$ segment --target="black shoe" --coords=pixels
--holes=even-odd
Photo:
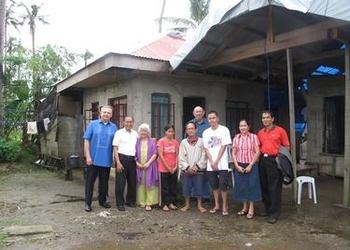
[[[125,204],[129,207],[135,208],[136,207],[136,203],[127,203]]]
[[[278,220],[278,219],[271,216],[269,217],[268,217],[266,221],[271,224],[275,224]]]
[[[263,212],[258,214],[260,215],[258,216],[263,217],[267,217],[270,215],[266,212]]]
[[[100,203],[100,206],[106,208],[111,208],[111,205],[107,202],[103,202],[105,203]]]
[[[117,209],[120,211],[125,211],[125,207],[123,206],[117,206]]]
[[[211,199],[209,198],[202,198],[202,202],[206,204],[211,204]]]
[[[87,212],[91,212],[92,210],[91,206],[86,204],[85,205],[84,210]]]

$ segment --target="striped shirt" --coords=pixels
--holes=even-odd
[[[179,167],[183,172],[189,166],[191,167],[195,165],[197,165],[201,170],[205,170],[206,166],[206,159],[204,147],[202,138],[198,138],[198,141],[193,145],[189,144],[188,140],[184,138],[180,144],[179,155]]]
[[[255,152],[255,146],[259,146],[259,142],[258,137],[254,134],[249,132],[245,135],[241,134],[241,133],[236,135],[233,139],[233,146],[236,150],[236,156],[237,162],[242,163],[249,163],[253,160]]]

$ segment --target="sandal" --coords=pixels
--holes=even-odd
[[[178,209],[177,206],[173,205],[175,204],[170,204],[169,207],[171,210],[177,210]]]
[[[166,204],[165,206],[163,206],[162,210],[167,212],[171,211],[170,210]]]
[[[150,206],[146,206],[145,209],[147,211],[151,211],[152,209],[152,207]]]
[[[190,207],[187,207],[185,206],[180,209],[182,212],[186,212],[186,211],[190,210]]]
[[[216,207],[212,208],[209,212],[212,214],[213,214],[220,210],[219,208],[214,208]]]
[[[237,212],[237,215],[242,216],[247,214],[249,212],[247,211],[242,209],[241,211]]]
[[[199,208],[197,208],[199,212],[204,213],[208,211],[203,207]]]
[[[253,219],[254,217],[254,213],[248,213],[246,216],[247,219]]]
[[[228,211],[222,211],[222,215],[225,216],[229,215]]]

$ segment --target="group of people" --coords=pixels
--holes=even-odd
[[[118,211],[125,211],[125,206],[134,207],[139,206],[148,211],[159,205],[163,211],[177,210],[177,182],[181,180],[185,204],[180,210],[184,212],[191,208],[191,198],[196,198],[198,211],[203,213],[207,211],[203,204],[203,198],[208,198],[212,192],[214,199],[214,206],[208,211],[213,214],[220,211],[224,217],[228,215],[228,192],[232,187],[232,175],[229,165],[229,156],[232,152],[234,182],[234,199],[243,203],[243,207],[237,214],[251,220],[254,216],[254,202],[262,200],[266,210],[262,215],[267,216],[267,222],[272,224],[277,222],[281,212],[282,174],[275,160],[281,145],[289,149],[289,141],[286,131],[281,127],[274,125],[274,117],[270,111],[262,111],[262,118],[263,127],[257,134],[251,133],[248,121],[243,118],[239,124],[239,133],[232,138],[228,128],[220,124],[218,113],[214,111],[209,111],[205,119],[205,110],[199,106],[195,107],[193,112],[194,118],[186,123],[185,130],[185,138],[179,143],[175,137],[175,130],[173,125],[167,125],[164,129],[164,136],[158,140],[152,138],[149,125],[144,123],[139,126],[137,132],[133,130],[134,120],[129,116],[125,117],[123,129],[119,129],[111,120],[113,110],[111,106],[102,106],[100,110],[100,119],[91,122],[84,134],[84,149],[86,158],[87,170],[85,189],[85,211],[90,212],[92,201],[94,182],[99,177],[98,198],[100,206],[107,208],[112,207],[107,201],[110,168],[114,163],[116,171],[115,188],[116,204]],[[228,153],[229,146],[233,151]],[[223,202],[220,207],[220,197]]]

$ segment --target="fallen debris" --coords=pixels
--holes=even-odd
[[[39,234],[51,233],[54,231],[53,230],[52,226],[48,225],[34,225],[20,226],[16,225],[18,226],[11,226],[3,228],[1,232],[9,236],[24,236],[28,235]]]
[[[99,213],[98,216],[106,218],[112,215],[111,214],[111,213],[107,211],[103,211]]]

